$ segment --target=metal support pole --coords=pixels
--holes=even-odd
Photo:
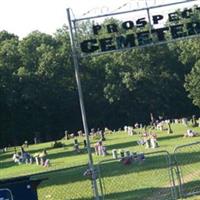
[[[151,22],[150,11],[147,1],[148,0],[145,0],[145,4],[147,12],[149,23],[151,26]]]
[[[97,186],[96,177],[96,173],[94,168],[93,161],[90,144],[89,134],[87,122],[86,118],[86,114],[84,104],[82,89],[79,72],[79,67],[78,58],[75,46],[75,42],[72,27],[72,23],[70,14],[70,10],[69,7],[67,10],[67,14],[69,26],[69,30],[71,46],[72,50],[73,62],[74,62],[75,74],[78,90],[80,106],[82,118],[84,129],[85,135],[86,133],[87,147],[89,162],[89,166],[92,173],[92,185],[95,198],[95,200],[99,200],[98,188]]]
[[[151,21],[150,10],[148,6],[147,0],[145,0],[146,9],[149,23],[149,34],[152,35],[152,25]]]

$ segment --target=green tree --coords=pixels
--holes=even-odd
[[[0,130],[1,134],[0,135],[2,143],[15,142],[15,136],[14,132],[15,132],[14,128],[15,124],[14,119],[14,115],[15,111],[17,108],[18,95],[16,91],[17,85],[17,80],[16,75],[17,69],[20,64],[20,57],[18,49],[18,46],[19,42],[18,37],[5,31],[1,31],[3,32],[0,32],[0,111],[1,109],[0,116],[1,123]]]
[[[195,65],[192,69],[191,71],[186,77],[185,87],[188,92],[189,92],[189,96],[192,100],[194,104],[195,105],[199,107],[200,109],[200,60],[198,60]]]

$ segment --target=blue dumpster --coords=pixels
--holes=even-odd
[[[30,177],[25,176],[27,177],[11,178],[13,179],[0,180],[0,200],[38,200],[37,191],[37,186],[43,181],[41,180],[31,180]]]

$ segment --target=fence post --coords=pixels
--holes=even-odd
[[[176,160],[175,161],[176,172],[175,170],[178,181],[178,186],[179,196],[182,200],[183,196],[183,191],[181,177],[180,170]]]

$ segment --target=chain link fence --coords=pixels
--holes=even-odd
[[[41,179],[43,180],[39,186],[38,187],[38,200],[89,200],[93,199],[93,194],[91,186],[91,180],[87,177],[83,175],[87,168],[87,166],[78,166],[80,167],[76,167],[64,169],[60,170],[52,171],[31,176],[31,180],[36,180]]]
[[[175,193],[173,185],[172,176],[170,156],[169,156],[168,152],[162,151],[164,152],[159,152],[149,153],[144,155],[140,154],[135,154],[131,160],[121,159],[114,159],[103,161],[99,163],[99,174],[101,182],[100,181],[101,190],[104,195],[102,199],[109,200],[121,200],[119,199],[128,200],[170,200],[175,199]]]
[[[133,153],[131,156],[118,159],[111,159],[102,161],[96,166],[98,187],[101,200],[162,200],[189,199],[193,200],[199,199],[200,191],[200,142],[179,146],[174,150],[174,154],[170,155],[167,151],[160,151],[143,154],[144,153]],[[92,200],[94,198],[91,180],[91,176],[84,173],[88,169],[87,165],[80,164],[79,166],[62,169],[53,170],[31,175],[30,174],[31,180],[43,180],[39,186],[37,191],[39,200]],[[10,166],[7,160],[6,162],[1,165],[2,170]],[[21,167],[23,171],[23,165]],[[12,177],[12,174],[8,176]]]
[[[174,157],[176,162],[177,168],[177,172],[179,183],[179,191],[180,197],[186,198],[187,197],[200,194],[200,141],[196,143],[179,146],[174,150]]]

